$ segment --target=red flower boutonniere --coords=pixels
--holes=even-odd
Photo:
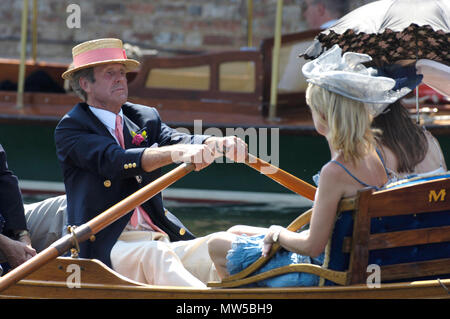
[[[140,146],[142,142],[146,141],[147,139],[147,134],[145,130],[144,129],[141,133],[137,133],[133,131],[131,131],[131,134],[133,138],[132,140],[132,144],[137,145],[135,146]]]

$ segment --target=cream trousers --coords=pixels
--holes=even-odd
[[[157,232],[145,231],[124,231],[121,235],[111,251],[111,259],[114,270],[123,275],[133,280],[145,283],[159,285],[205,287],[206,282],[220,280],[209,256],[207,244],[210,236],[200,237],[193,240],[171,242],[167,236]],[[39,252],[67,233],[65,227],[67,223],[66,208],[66,195],[49,198],[40,202],[24,205],[27,224],[31,234],[32,246]],[[0,251],[0,262],[5,261]]]
[[[206,287],[207,281],[215,281],[220,280],[208,252],[208,248],[207,243],[211,235],[185,241],[170,242],[169,237],[158,232],[146,231],[131,231],[125,230],[120,236],[116,243],[113,247],[110,255],[113,269],[122,275],[136,281],[154,285],[177,286],[182,286],[202,288]]]

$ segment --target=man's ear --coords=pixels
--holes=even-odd
[[[79,84],[82,89],[87,93],[90,93],[90,86],[91,82],[86,78],[84,77],[80,77],[79,80]]]

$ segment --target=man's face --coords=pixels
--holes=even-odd
[[[128,95],[128,88],[125,67],[121,64],[115,63],[117,64],[107,64],[94,67],[94,72],[95,82],[84,81],[85,87],[82,86],[88,96],[87,103],[93,106],[106,109],[115,113],[119,111],[122,105],[127,101]]]
[[[314,4],[312,0],[304,0],[302,7],[302,14],[307,23],[309,27],[315,29],[315,28],[319,28],[323,23],[321,15],[321,9],[322,9],[320,4]]]

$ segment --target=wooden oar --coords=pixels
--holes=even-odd
[[[4,276],[0,278],[0,292],[10,286],[57,257],[63,254],[78,243],[86,240],[115,221],[160,192],[190,172],[194,169],[194,165],[184,163],[139,190],[97,216],[88,222],[78,227],[70,234],[66,235],[32,258],[12,270]]]
[[[244,163],[258,171],[277,182],[290,190],[308,199],[313,200],[316,192],[316,187],[288,173],[277,167],[254,156],[248,153],[248,157]]]

